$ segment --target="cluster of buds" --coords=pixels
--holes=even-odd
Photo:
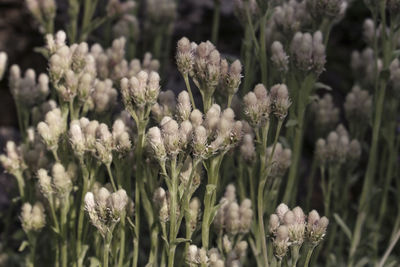
[[[150,25],[146,25],[151,28],[153,27],[169,25],[175,20],[177,13],[177,6],[175,1],[171,0],[148,0],[146,3],[146,12],[149,19]]]
[[[231,184],[227,186],[224,196],[220,201],[221,204],[218,210],[214,220],[214,226],[219,232],[228,234],[230,236],[234,236],[238,234],[243,234],[248,233],[251,227],[252,222],[253,218],[253,211],[251,207],[251,200],[245,198],[240,205],[240,207],[236,199],[235,186]]]
[[[221,71],[220,84],[221,92],[225,95],[229,97],[231,97],[236,94],[239,88],[241,82],[242,74],[241,76],[242,69],[242,65],[240,61],[239,60],[235,60],[230,66],[225,58],[224,60],[221,60]]]
[[[156,210],[158,211],[159,219],[162,223],[165,223],[170,220],[171,209],[170,204],[170,197],[169,192],[165,191],[161,186],[154,191],[153,196],[153,201],[155,204]],[[179,206],[177,204],[176,211],[177,217],[179,216],[180,212]]]
[[[23,230],[27,233],[34,232],[38,232],[45,226],[46,222],[46,220],[43,206],[40,202],[36,202],[33,206],[29,203],[25,203],[22,207],[20,217],[20,222],[21,220]]]
[[[345,114],[347,119],[350,123],[359,123],[367,125],[371,118],[372,102],[372,97],[367,90],[362,90],[359,85],[355,85],[352,89],[347,95],[344,105]]]
[[[199,248],[195,245],[190,245],[186,256],[186,260],[189,266],[194,267],[200,266],[219,267],[229,266],[232,267],[238,267],[242,266],[242,259],[246,256],[248,245],[246,241],[238,241],[233,248],[233,242],[228,239],[227,236],[224,236],[223,241],[223,250],[225,251],[220,251],[216,248],[211,248],[208,252],[203,248]],[[225,254],[225,256],[222,255]]]
[[[4,52],[0,52],[0,81],[1,81],[3,77],[6,70],[7,65],[7,61],[8,57],[6,53]]]
[[[299,70],[306,72],[313,72],[317,75],[321,74],[324,70],[324,68],[326,61],[325,47],[322,34],[319,30],[312,35],[309,33],[296,32],[291,43],[291,54],[294,62]]]
[[[291,157],[292,153],[291,149],[288,148],[284,149],[281,144],[281,143],[278,142],[275,146],[275,150],[273,152],[273,146],[268,147],[266,153],[267,155],[266,160],[268,164],[268,162],[271,156],[272,156],[271,161],[270,171],[269,175],[272,177],[276,178],[283,177],[289,167],[290,167],[291,163]]]
[[[0,157],[0,161],[3,167],[7,172],[11,174],[22,173],[22,171],[26,169],[26,165],[24,161],[24,156],[21,150],[21,148],[16,146],[15,142],[9,140],[6,144],[5,154],[1,154]]]
[[[47,46],[50,55],[49,64],[49,74],[55,88],[63,101],[70,102],[77,96],[79,97],[79,101],[83,103],[88,99],[91,90],[96,76],[96,63],[94,57],[89,52],[89,48],[87,43],[83,42],[79,44],[74,44],[68,47],[65,43],[65,32],[58,32],[55,37],[48,35],[47,38]]]
[[[225,153],[234,147],[242,139],[242,133],[243,123],[234,119],[235,115],[232,109],[228,108],[222,111],[219,105],[213,104],[206,114],[202,126],[197,124],[202,120],[201,113],[193,111],[190,117],[193,125],[197,125],[194,128],[193,139],[193,151],[194,155],[203,158],[207,158],[218,153]]]
[[[201,210],[201,203],[199,199],[200,198],[194,197],[190,202],[187,216],[185,216],[188,221],[189,225],[190,225],[190,229],[189,229],[191,234],[196,230],[197,224],[198,224]]]
[[[82,157],[87,152],[91,153],[100,160],[103,164],[107,165],[112,162],[113,154],[114,151],[121,153],[126,153],[130,150],[132,145],[130,139],[130,130],[122,120],[118,119],[114,122],[112,132],[109,130],[107,125],[94,120],[90,121],[84,117],[79,120],[75,120],[70,123],[69,135],[71,144],[77,157]]]
[[[188,148],[192,148],[193,155],[196,157],[207,158],[218,153],[222,153],[226,152],[235,146],[240,140],[242,136],[242,122],[234,120],[235,115],[232,109],[228,108],[222,111],[219,105],[215,104],[211,106],[205,116],[197,109],[192,110],[187,92],[181,92],[178,97],[177,112],[176,116],[178,121],[169,116],[165,116],[160,122],[161,130],[158,126],[150,128],[147,135],[149,143],[153,151],[156,158],[161,161],[165,160],[169,156],[175,156],[180,152]],[[164,110],[170,112],[169,104],[160,105],[158,104],[153,107],[153,113],[160,115]],[[173,103],[171,98],[167,103]]]
[[[156,102],[159,94],[160,88],[160,75],[156,72],[150,72],[150,74],[144,71],[140,71],[136,76],[132,76],[130,79],[124,78],[121,81],[121,90],[124,103],[127,110],[131,113],[137,110],[143,111],[147,107],[152,107]]]
[[[47,156],[47,150],[46,145],[39,141],[41,137],[35,132],[34,128],[27,128],[27,142],[21,144],[21,153],[28,168],[31,173],[36,173],[38,169],[47,167],[49,163],[49,159]]]
[[[308,241],[315,245],[319,244],[323,239],[325,237],[327,228],[329,223],[329,219],[325,217],[326,216],[320,217],[319,213],[315,210],[312,210],[308,215],[308,217],[306,229],[306,233]]]
[[[112,87],[113,85],[112,81],[108,79],[107,79],[103,81],[97,81],[91,94],[91,98],[93,105],[94,111],[98,113],[103,113],[112,111],[115,106],[116,106],[117,102],[118,93],[116,89]]]
[[[201,165],[200,167],[199,163],[195,169],[193,169],[193,161],[191,157],[189,156],[188,155],[180,171],[179,176],[180,184],[190,193],[189,195],[193,194],[199,186],[201,182],[201,178],[202,172]],[[191,184],[189,184],[189,182],[191,177]]]
[[[124,77],[130,77],[136,75],[141,71],[149,73],[153,71],[158,71],[160,65],[158,60],[152,58],[152,54],[148,53],[145,54],[142,62],[138,59],[132,59],[129,63],[125,58],[125,51],[126,41],[125,37],[121,37],[114,40],[111,47],[105,50],[102,48],[100,44],[94,44],[90,50],[90,54],[94,57],[96,64],[97,73],[100,80],[110,79],[115,82],[120,81]]]
[[[52,24],[56,14],[56,1],[54,0],[26,0],[26,5],[28,9],[36,20],[37,20],[41,27],[45,29],[41,29],[41,30],[45,30],[46,29],[46,31],[50,30],[47,26],[47,25]]]
[[[254,141],[254,137],[252,134],[248,133],[243,135],[242,142],[240,148],[240,153],[241,157],[246,161],[244,162],[251,164],[255,158],[256,154],[255,146]]]
[[[247,254],[248,244],[247,242],[243,240],[236,243],[236,244],[233,248],[233,242],[229,240],[227,236],[224,236],[223,240],[223,244],[224,250],[227,255],[226,254],[225,266],[229,266],[238,267],[242,266],[242,262],[241,260],[246,257]],[[210,256],[210,262],[212,258],[212,257],[211,253]]]
[[[356,78],[362,85],[364,87],[368,88],[373,86],[375,81],[377,77],[376,74],[379,74],[383,67],[382,59],[376,59],[374,53],[373,48],[368,47],[361,52],[354,51],[351,56],[351,67],[354,74]],[[376,70],[377,67],[377,72]]]
[[[60,108],[56,108],[49,111],[45,116],[45,120],[38,123],[37,128],[39,134],[43,140],[49,150],[57,150],[59,141],[61,136],[66,130],[66,124],[65,119],[62,114]]]
[[[284,73],[284,74],[288,72],[289,68],[289,57],[284,50],[282,43],[278,41],[274,41],[271,46],[271,60],[274,65],[278,70],[279,72]]]
[[[347,160],[356,161],[360,158],[361,152],[361,146],[358,140],[354,139],[350,142],[350,138],[348,133],[346,129],[341,125],[339,125],[336,130],[329,133],[326,140],[321,138],[317,140],[316,145],[316,154],[319,160],[321,165],[330,164],[334,165],[338,164],[340,165],[346,162]]]
[[[76,177],[77,167],[75,164],[71,163],[68,165],[67,170],[61,163],[55,163],[52,168],[51,175],[50,177],[46,169],[38,169],[37,176],[39,183],[40,190],[44,197],[45,197],[50,201],[52,201],[52,196],[54,195],[61,199],[69,198],[68,197],[73,188],[73,182]]]
[[[270,118],[270,114],[274,114],[279,120],[283,120],[287,116],[288,110],[291,104],[287,87],[283,84],[274,85],[271,89],[269,94],[267,90],[263,84],[259,84],[255,86],[253,91],[246,94],[243,100],[244,102],[244,112],[248,121],[253,127],[258,128],[264,125]]]
[[[222,59],[219,52],[212,43],[208,41],[197,44],[193,42],[192,43],[185,37],[184,37],[178,41],[176,59],[178,69],[184,76],[188,74],[191,76],[194,82],[201,92],[203,96],[210,96],[213,94],[217,87],[221,89],[221,93],[232,97],[238,90],[241,81],[241,77],[242,66],[239,60],[235,60],[230,66],[226,59]]]
[[[243,26],[247,24],[247,17],[246,10],[246,6],[247,4],[252,18],[256,17],[255,15],[257,14],[259,10],[258,11],[257,1],[255,0],[248,0],[250,1],[244,0],[235,0],[234,3],[234,13],[235,15]]]
[[[346,10],[348,5],[347,0],[305,0],[307,8],[311,15],[314,19],[327,19],[330,21],[336,22],[344,17]]]
[[[85,205],[85,209],[89,216],[91,222],[98,230],[103,237],[104,238],[108,233],[112,232],[115,226],[121,218],[125,216],[129,205],[134,205],[130,202],[125,190],[121,189],[111,194],[108,189],[103,187],[93,192],[87,192],[84,199]]]
[[[306,217],[303,211],[300,207],[295,207],[294,209],[290,210],[286,204],[282,203],[276,208],[276,212],[270,215],[269,224],[269,231],[273,237],[274,254],[280,261],[287,255],[289,247],[294,246],[301,247],[304,241],[307,241],[311,243],[315,246],[322,240],[325,235],[327,226],[329,221],[326,217],[320,218],[318,214],[315,210],[311,211],[308,216],[308,221],[306,221]]]
[[[159,123],[160,123],[162,119],[166,116],[173,117],[175,113],[177,104],[176,103],[175,95],[173,91],[172,90],[168,90],[166,91],[162,91],[159,93],[158,100],[152,107],[151,112],[154,119]]]
[[[29,69],[25,71],[24,77],[21,77],[21,71],[18,65],[14,65],[10,67],[9,84],[10,90],[16,102],[29,107],[42,103],[47,97],[49,93],[49,77],[42,72],[36,80],[36,74],[33,69]]]
[[[339,120],[339,116],[340,110],[334,105],[332,95],[330,94],[326,94],[321,97],[318,97],[317,101],[313,102],[311,107],[314,114],[315,119],[315,123],[316,129],[320,130],[324,134],[336,126]]]
[[[112,29],[112,33],[114,38],[119,38],[123,37],[127,39],[128,40],[136,40],[139,38],[140,34],[140,30],[138,18],[134,16],[128,13],[129,14],[125,14],[121,17],[118,20],[114,25]],[[129,2],[124,2],[127,3]]]
[[[276,7],[273,14],[272,20],[277,31],[287,36],[291,37],[296,32],[304,28],[304,26],[308,25],[310,20],[308,11],[306,5],[306,1],[301,2],[294,0],[289,0],[291,1],[286,1],[280,5]]]
[[[108,2],[106,8],[107,16],[111,18],[117,17],[118,16],[122,16],[131,12],[132,12],[135,7],[135,2],[132,0],[122,2],[119,0],[108,0]]]
[[[186,260],[189,266],[191,267],[204,266],[208,266],[209,262],[209,258],[207,254],[207,251],[203,248],[199,248],[195,245],[190,245],[186,256]],[[216,266],[224,266],[222,261],[222,265],[213,265]]]

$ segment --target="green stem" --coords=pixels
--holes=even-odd
[[[188,76],[188,73],[186,73],[183,75],[187,90],[188,90],[189,95],[190,99],[193,109],[196,109],[195,103],[191,88]]]
[[[387,259],[394,248],[396,244],[400,238],[400,229],[395,235],[389,246],[386,251],[380,262],[378,267],[383,267]]]
[[[264,221],[264,191],[267,179],[266,166],[265,168],[266,162],[266,155],[267,141],[270,123],[268,120],[266,124],[262,130],[262,138],[261,142],[262,146],[260,150],[260,180],[258,188],[257,201],[258,221],[260,238],[261,238],[262,253],[264,264],[264,266],[268,267],[269,265],[268,258],[268,254],[266,240],[265,228]]]
[[[83,175],[82,178],[82,185],[81,200],[79,208],[78,226],[77,229],[77,248],[76,246],[77,252],[77,265],[78,267],[82,266],[82,260],[80,260],[81,256],[82,246],[82,233],[83,229],[84,213],[84,199],[88,189],[88,180],[89,176],[88,171],[86,167],[82,161],[81,166]]]
[[[313,251],[315,247],[316,246],[313,246],[308,250],[306,258],[304,265],[304,267],[308,267],[310,262]]]
[[[103,266],[101,267],[108,267],[109,261],[109,257],[110,243],[106,242],[105,242],[104,246],[103,257]]]
[[[267,12],[261,17],[260,24],[259,40],[260,42],[260,58],[261,74],[261,78],[262,82],[266,87],[268,86],[268,82],[267,69],[268,68],[267,61],[267,57],[266,44],[265,35],[267,20]]]
[[[112,186],[114,191],[115,191],[116,193],[117,189],[114,179],[111,169],[111,163],[107,164],[106,165],[107,170]]]
[[[124,213],[121,217],[120,234],[120,250],[118,262],[118,267],[122,267],[123,265],[125,253],[125,215]]]
[[[220,0],[214,0],[214,11],[213,16],[212,33],[211,42],[215,45],[217,45],[219,28],[220,20],[220,9],[221,5]]]
[[[173,267],[174,266],[174,262],[176,246],[175,240],[176,238],[177,225],[177,220],[176,213],[178,206],[177,207],[178,187],[178,175],[176,171],[176,157],[172,157],[174,158],[171,161],[171,188],[169,188],[170,194],[170,224],[169,241],[168,264],[169,267]]]

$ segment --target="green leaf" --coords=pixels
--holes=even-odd
[[[88,245],[83,245],[82,248],[82,250],[79,256],[79,259],[78,259],[81,264],[81,266],[82,266],[84,259],[86,255],[87,251],[89,247]]]
[[[161,237],[164,241],[166,245],[166,249],[169,250],[169,243],[167,239],[165,239],[167,238],[163,236],[165,235],[161,235]]]
[[[192,240],[191,239],[181,238],[177,238],[174,243],[174,244],[178,244],[187,242],[191,242]]]
[[[360,259],[355,265],[355,267],[362,267],[366,265],[370,262],[370,259],[368,257],[364,257]]]
[[[328,91],[332,91],[332,87],[328,85],[321,82],[316,82],[314,86],[316,90],[317,89],[324,89]]]
[[[285,125],[286,128],[293,127],[297,125],[298,123],[299,122],[295,119],[291,119],[287,121]]]
[[[352,234],[349,228],[346,223],[345,223],[337,213],[334,213],[334,218],[338,224],[342,229],[346,236],[348,237],[349,241],[353,240],[352,239]]]
[[[21,244],[18,249],[19,252],[22,252],[25,248],[29,246],[29,244],[25,239]]]

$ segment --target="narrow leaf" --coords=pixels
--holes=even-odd
[[[350,242],[352,239],[352,234],[349,228],[346,224],[337,213],[334,213],[334,218],[338,224],[342,229],[346,236],[347,236]]]

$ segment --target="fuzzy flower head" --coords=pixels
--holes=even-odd
[[[244,111],[246,118],[250,125],[257,128],[265,124],[267,120],[269,120],[270,115],[272,111],[272,101],[270,96],[267,90],[264,85],[260,84],[255,86],[253,91],[245,95],[243,99],[244,105]]]
[[[44,227],[46,222],[45,217],[44,209],[43,205],[39,202],[36,202],[33,206],[29,203],[25,203],[23,204],[22,208],[20,216],[20,220],[22,224],[22,227],[26,233],[33,232],[38,232]]]
[[[122,94],[125,106],[128,110],[131,109],[135,110],[136,109],[143,110],[145,106],[151,106],[155,104],[160,90],[160,84],[159,86],[160,78],[158,72],[152,72],[149,74],[144,71],[140,71],[137,75],[130,78],[129,80],[125,78],[121,80],[121,86]]]
[[[287,170],[291,164],[291,154],[292,156],[291,150],[287,148],[285,149],[283,148],[281,143],[278,142],[275,147],[275,151],[273,146],[268,147],[267,150],[267,160],[268,162],[271,157],[270,176],[273,177],[283,177]]]
[[[59,140],[61,136],[65,131],[65,121],[61,113],[60,109],[56,108],[48,112],[45,117],[45,120],[41,122],[37,125],[37,129],[41,137],[49,150],[57,149]]]
[[[22,104],[31,107],[37,104],[44,102],[50,92],[49,87],[49,78],[46,74],[42,73],[37,78],[36,73],[33,69],[27,69],[24,74],[24,76],[21,76],[21,71],[18,65],[12,65],[10,69],[9,78],[9,84],[10,90],[15,100],[20,102]]]
[[[3,77],[6,70],[7,60],[7,54],[4,52],[0,52],[0,81],[1,81]]]
[[[239,233],[244,234],[250,230],[253,218],[253,211],[251,205],[251,201],[248,199],[244,199],[240,205],[238,203],[236,197],[235,188],[232,184],[227,186],[224,197],[220,201],[221,205],[216,214],[214,221],[214,226],[217,230],[222,231],[230,235],[235,235]]]
[[[312,35],[309,33],[296,32],[291,43],[291,52],[294,62],[299,69],[305,72],[310,72],[314,73],[318,76],[323,72],[326,61],[325,46],[323,42],[323,37],[321,32],[317,31]]]
[[[0,161],[3,167],[8,173],[15,174],[23,171],[26,167],[20,148],[13,141],[9,141],[6,143],[5,154],[0,155]]]
[[[308,215],[307,225],[306,228],[306,232],[308,240],[315,245],[321,242],[325,236],[329,221],[325,216],[321,218],[317,211],[313,209]]]
[[[125,190],[121,189],[114,193],[110,193],[106,188],[102,187],[96,193],[90,192],[86,193],[84,200],[85,202],[85,209],[89,216],[91,222],[98,230],[103,237],[110,231],[114,229],[116,223],[120,220],[121,216],[125,216],[129,200]]]

